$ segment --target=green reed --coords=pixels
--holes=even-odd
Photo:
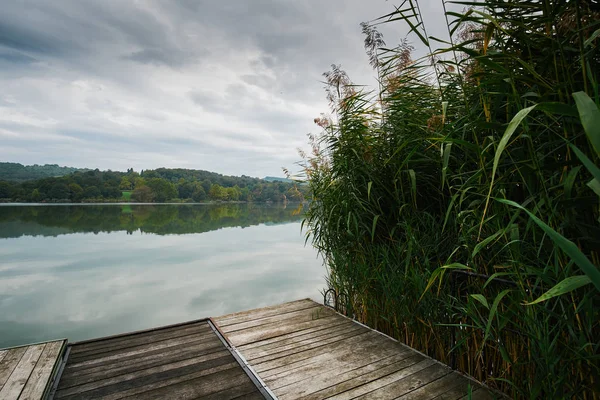
[[[417,0],[406,0],[390,14],[363,26],[369,58],[378,75],[381,87],[374,94],[361,91],[337,65],[325,77],[333,115],[315,120],[323,128],[322,135],[311,136],[312,153],[305,155],[303,165],[313,196],[304,223],[308,228],[308,239],[324,256],[330,270],[329,281],[346,313],[448,364],[454,358],[457,368],[516,398],[600,398],[600,202],[600,117],[598,87],[600,52],[600,8],[592,1],[538,0],[459,3],[469,8],[460,13],[446,11],[450,41],[427,36]],[[429,48],[428,56],[414,61],[408,40],[393,48],[385,48],[377,24],[406,23],[415,42]],[[453,271],[466,271],[488,276],[493,279],[466,277]]]

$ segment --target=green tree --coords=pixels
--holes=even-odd
[[[137,202],[152,202],[154,198],[153,190],[149,187],[144,185],[141,185],[134,190],[131,195],[131,200]]]
[[[34,201],[40,201],[42,196],[41,196],[40,192],[37,188],[33,190],[31,194],[31,200]]]
[[[101,197],[101,193],[99,189],[95,186],[89,186],[84,189],[83,197],[89,199],[97,199]]]
[[[175,186],[175,185],[169,182],[165,179],[159,178],[152,178],[147,181],[147,185],[152,191],[155,202],[164,202],[175,198],[179,195]]]
[[[191,197],[194,201],[198,202],[202,201],[206,199],[206,193],[204,189],[200,184],[193,193]]]
[[[122,177],[119,187],[120,190],[126,190],[124,191],[131,190],[133,185],[129,178],[127,176],[123,176],[125,177]]]
[[[136,188],[147,185],[146,184],[146,180],[144,178],[140,177],[135,177],[133,183],[133,187]]]
[[[210,189],[209,194],[209,198],[212,200],[218,201],[225,200],[227,197],[227,193],[225,189],[226,188],[224,188],[218,184],[213,184]]]
[[[187,182],[183,181],[185,182],[179,184],[177,188],[178,190],[180,200],[181,199],[187,199],[191,198],[197,187],[201,187],[199,184],[191,182]]]
[[[4,198],[7,199],[12,197],[12,185],[7,182],[2,181],[1,183],[0,181],[0,198]]]
[[[51,188],[48,194],[51,199],[56,200],[65,200],[70,198],[70,192],[68,186],[64,183],[57,183]]]
[[[84,192],[82,187],[76,183],[71,183],[70,185],[69,183],[70,200],[74,202],[77,202],[81,201]]]

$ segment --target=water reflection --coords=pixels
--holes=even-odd
[[[301,221],[302,204],[283,205],[271,204],[171,205],[109,205],[79,205],[0,206],[0,238],[11,238],[23,236],[55,236],[63,234],[81,232],[109,232],[124,231],[130,234],[137,231],[162,235],[175,234],[202,233],[227,227],[247,227],[260,224],[274,224]]]
[[[296,207],[240,205],[201,206],[107,206],[0,207],[0,283],[0,347],[63,337],[73,341],[211,316],[308,297],[319,300],[324,281],[325,270],[313,249],[305,246],[300,227],[301,216],[294,212]]]

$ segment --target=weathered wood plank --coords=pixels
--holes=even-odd
[[[34,368],[27,382],[20,395],[19,400],[38,400],[42,398],[49,384],[50,379],[55,367],[59,361],[66,340],[61,340],[47,343],[42,352],[37,363]]]
[[[188,354],[170,357],[170,354],[163,354],[163,358],[152,363],[148,363],[140,365],[136,364],[122,363],[118,361],[115,362],[112,369],[104,369],[100,371],[83,375],[73,374],[63,375],[60,382],[60,388],[65,388],[95,382],[126,376],[137,373],[139,371],[146,371],[170,365],[177,362],[207,362],[231,354],[221,346],[208,353],[204,352],[188,355]]]
[[[22,391],[36,364],[40,357],[46,345],[47,344],[39,344],[37,345],[28,346],[25,352],[12,372],[4,385],[0,391],[0,399],[17,399]]]
[[[334,343],[326,349],[317,348],[298,353],[291,354],[287,356],[277,358],[277,359],[260,363],[253,363],[252,365],[255,371],[259,373],[267,371],[278,367],[291,365],[296,362],[311,358],[318,355],[323,354],[334,355],[337,351],[347,355],[351,354],[356,347],[366,345],[372,341],[378,340],[378,334],[371,332],[365,332],[352,337],[346,340]]]
[[[466,389],[467,379],[455,372],[446,375],[439,379],[435,380],[397,398],[397,400],[429,400],[435,398],[437,399],[445,393],[447,393],[456,388],[462,388],[463,390],[462,394],[465,394],[464,387]],[[455,399],[461,396],[458,394]]]
[[[207,349],[205,345],[196,345],[178,349],[176,352],[169,349],[160,350],[156,353],[125,361],[121,359],[115,360],[103,365],[97,367],[81,369],[73,369],[65,370],[61,379],[61,384],[65,387],[69,387],[71,380],[80,384],[90,382],[100,377],[105,378],[116,375],[132,372],[142,369],[170,363],[176,360],[182,360],[203,357],[208,360],[214,352],[223,352],[223,348],[220,344]]]
[[[246,344],[276,337],[295,332],[301,331],[305,329],[320,326],[326,326],[339,319],[338,316],[332,316],[330,317],[303,322],[297,324],[271,327],[266,330],[261,330],[260,327],[232,333],[227,335],[227,337],[232,344],[237,347]]]
[[[367,340],[357,344],[355,348],[361,351],[352,351],[352,344],[344,350],[339,352],[334,349],[328,349],[318,354],[302,360],[280,366],[260,373],[260,376],[270,385],[279,386],[279,380],[285,377],[293,377],[294,381],[300,381],[310,375],[311,371],[320,366],[332,364],[340,361],[346,364],[346,368],[351,368],[350,365],[361,362],[374,362],[396,353],[396,350],[381,348],[381,342],[371,339],[367,336]]]
[[[23,356],[27,350],[27,346],[23,346],[21,347],[13,348],[8,350],[4,358],[0,364],[0,389],[2,389],[4,385]]]
[[[222,328],[233,323],[263,318],[288,312],[295,311],[305,308],[313,307],[319,304],[309,299],[304,299],[295,301],[272,306],[238,312],[214,318],[214,321]]]
[[[456,372],[454,372],[453,375],[458,375],[461,379],[458,380],[458,384],[450,388],[446,391],[435,398],[435,400],[457,400],[461,398],[467,394],[469,385],[476,388],[472,389],[474,390],[480,386],[477,383],[472,381],[471,380]]]
[[[447,367],[446,367],[436,363],[413,374],[409,375],[361,396],[354,398],[357,399],[388,400],[394,399],[409,392],[411,392],[437,379],[449,374],[452,371]]]
[[[203,321],[185,326],[161,329],[149,332],[140,333],[106,340],[74,345],[71,351],[71,356],[93,351],[97,351],[106,348],[110,348],[125,347],[133,345],[148,343],[154,341],[158,341],[187,335],[193,333],[211,333],[212,331],[207,322]]]
[[[118,358],[118,362],[121,364],[131,364],[145,361],[152,358],[158,358],[163,357],[166,352],[172,353],[185,351],[189,348],[196,350],[201,349],[206,347],[206,341],[212,341],[212,338],[204,339],[181,343],[166,347],[161,347],[153,350],[149,350],[142,353],[136,352],[130,355],[124,353],[122,357]],[[84,374],[91,373],[95,370],[109,369],[113,367],[115,363],[115,359],[113,357],[112,359],[104,360],[91,365],[67,364],[63,376],[72,372]]]
[[[411,375],[435,364],[435,361],[431,359],[424,359],[405,368],[400,369],[395,372],[382,376],[377,379],[369,379],[367,383],[357,386],[353,383],[349,382],[344,383],[340,389],[343,389],[343,386],[349,385],[354,387],[346,391],[341,390],[335,395],[328,397],[337,400],[349,400],[365,394],[406,377]]]
[[[0,350],[0,364],[8,352],[8,350],[6,349],[4,350]]]
[[[184,400],[193,399],[222,391],[226,389],[241,385],[249,381],[248,377],[240,368],[233,368],[228,370],[194,379],[177,384],[167,386],[162,388],[144,392],[131,397],[137,400],[154,400],[173,399]]]
[[[423,357],[416,357],[413,352],[407,351],[374,361],[367,358],[358,359],[354,362],[349,363],[345,360],[335,359],[323,364],[313,364],[305,367],[303,371],[299,371],[299,375],[308,377],[300,381],[292,374],[280,377],[267,381],[268,386],[276,391],[279,399],[294,398],[299,398],[314,393],[319,392],[355,378],[360,377],[377,370],[395,364],[397,369],[401,368],[398,363],[405,360],[403,365],[409,365],[423,359]],[[412,356],[413,360],[408,361]]]
[[[316,343],[323,343],[326,341],[340,339],[344,337],[351,336],[353,332],[365,331],[368,329],[356,324],[349,323],[324,332],[320,332],[316,335],[311,335],[305,336],[287,343],[274,343],[259,347],[247,350],[243,350],[246,359],[250,360],[275,354],[284,351],[288,351],[300,349],[303,346],[312,345]]]
[[[232,332],[238,331],[254,327],[259,327],[264,328],[271,324],[285,324],[304,321],[308,321],[333,315],[336,313],[330,308],[316,305],[312,307],[300,310],[258,319],[231,324],[223,327],[219,326],[222,332],[228,334]]]
[[[108,355],[102,355],[102,357],[88,359],[84,361],[79,361],[69,366],[72,368],[96,365],[102,362],[117,360],[123,357],[141,355],[151,351],[166,349],[176,345],[194,342],[197,342],[197,337],[194,335],[190,335],[165,342],[161,342],[158,344],[153,344],[145,345],[135,349],[129,349],[124,352],[118,352]],[[207,345],[213,345],[219,340],[215,337],[209,337],[204,341]]]
[[[323,347],[327,347],[328,348],[335,343],[346,340],[352,337],[369,332],[369,330],[363,327],[357,325],[355,329],[349,329],[345,332],[338,335],[327,338],[314,341],[310,343],[298,346],[288,346],[285,348],[260,357],[248,357],[247,360],[254,364],[260,364],[283,357]]]
[[[247,381],[239,385],[217,392],[204,396],[197,398],[203,400],[229,400],[242,398],[246,400],[254,398],[264,400],[264,397],[260,393],[254,384],[248,379]],[[258,395],[260,397],[255,397]]]
[[[227,352],[222,357],[216,358],[209,361],[200,361],[193,359],[177,362],[128,374],[121,375],[85,384],[63,389],[59,386],[59,389],[56,393],[56,398],[82,399],[87,398],[98,398],[131,389],[145,386],[151,383],[172,378],[183,376],[200,371],[232,363],[235,359]],[[241,368],[237,368],[241,374],[242,372]]]
[[[338,319],[332,321],[330,325],[324,325],[313,327],[272,338],[237,346],[237,348],[245,352],[253,349],[267,345],[276,345],[293,343],[297,340],[302,340],[312,336],[326,333],[331,329],[335,329],[341,327],[348,326],[353,323],[345,319]]]
[[[208,339],[215,336],[212,331],[204,331],[192,330],[190,331],[186,331],[184,334],[175,336],[170,338],[165,338],[158,340],[153,340],[149,337],[141,338],[130,343],[123,342],[118,343],[114,346],[109,346],[99,349],[76,353],[72,356],[69,357],[77,362],[112,354],[126,350],[131,350],[140,349],[146,346],[154,346],[161,343],[172,342],[177,339],[182,338]],[[77,346],[73,346],[75,349]]]
[[[156,381],[143,386],[121,391],[107,396],[103,396],[102,400],[118,400],[124,398],[138,398],[139,394],[181,383],[193,381],[194,379],[213,374],[217,374],[230,369],[239,368],[239,364],[235,361],[230,363],[204,370],[182,376],[175,377],[167,380]]]
[[[424,357],[418,354],[411,354],[410,356],[385,366],[381,366],[376,365],[372,371],[367,371],[354,377],[350,376],[346,379],[322,389],[314,391],[310,387],[307,393],[297,398],[314,400],[327,398],[362,387],[370,383],[399,372],[425,360]],[[292,399],[296,396],[295,392],[290,391],[282,394],[281,399]],[[358,390],[356,395],[360,395],[362,392]]]

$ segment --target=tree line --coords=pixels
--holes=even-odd
[[[198,202],[221,201],[268,202],[303,201],[306,195],[307,187],[293,183],[276,181],[268,182],[264,180],[247,176],[235,177],[199,170],[159,168],[155,170],[136,171],[129,169],[125,172],[92,170],[88,171],[77,171],[68,175],[21,182],[13,182],[6,180],[0,180],[0,202],[101,202],[131,201],[138,202]]]
[[[86,171],[89,169],[81,169],[72,167],[62,166],[55,164],[38,165],[38,164],[25,166],[19,163],[4,162],[0,162],[0,180],[23,182],[23,181],[39,179],[50,177],[64,176],[77,171]]]

